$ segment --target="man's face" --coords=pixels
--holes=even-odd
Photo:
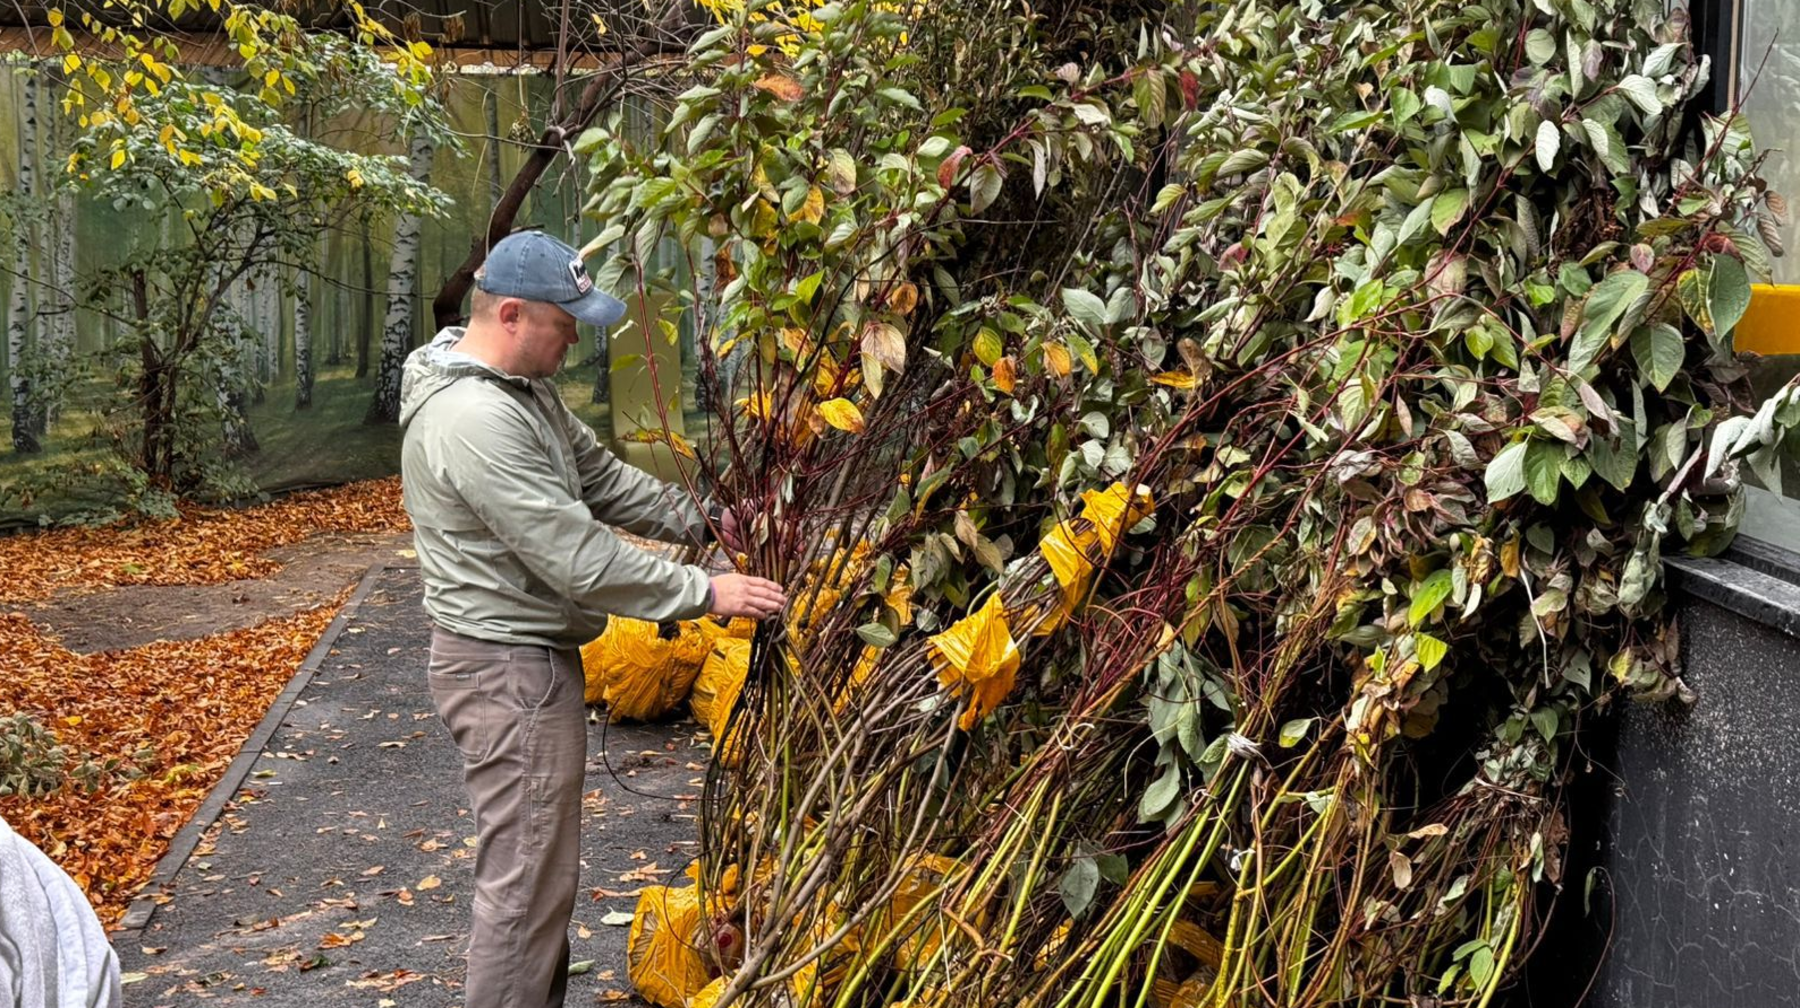
[[[556,305],[518,300],[516,313],[503,311],[501,320],[506,321],[509,314],[513,316],[509,327],[513,333],[520,363],[518,374],[530,378],[547,378],[555,374],[564,361],[568,348],[578,343],[577,323],[574,317]]]

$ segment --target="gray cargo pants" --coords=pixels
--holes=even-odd
[[[478,834],[472,919],[465,994],[467,1008],[557,1008],[563,1004],[567,983],[568,929],[579,876],[579,816],[586,758],[584,687],[579,652],[537,646],[500,644],[468,638],[438,628],[433,633],[428,679],[433,700],[463,757],[465,779]]]

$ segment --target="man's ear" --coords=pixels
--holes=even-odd
[[[519,321],[525,309],[525,304],[521,299],[513,298],[504,298],[499,301],[496,311],[496,317],[504,325],[513,325]]]

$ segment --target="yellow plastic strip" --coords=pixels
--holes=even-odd
[[[1749,308],[1734,330],[1734,349],[1766,355],[1787,355],[1800,354],[1800,285],[1758,285],[1752,285],[1752,296]]]

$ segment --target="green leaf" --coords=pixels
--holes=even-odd
[[[972,172],[968,182],[971,212],[979,213],[994,202],[1003,187],[1004,177],[993,163],[983,163]]]
[[[1524,460],[1528,445],[1527,441],[1515,441],[1497,453],[1489,463],[1485,476],[1485,481],[1489,502],[1494,503],[1512,497],[1525,489]]]
[[[872,622],[856,627],[856,633],[866,644],[878,648],[886,648],[892,646],[897,639],[893,631],[883,624],[876,622]]]
[[[1094,126],[1107,125],[1112,122],[1111,113],[1103,103],[1091,100],[1077,102],[1071,107],[1077,119],[1087,125]]]
[[[1658,96],[1655,82],[1642,75],[1632,74],[1620,80],[1616,86],[1617,90],[1623,94],[1646,115],[1659,115],[1663,110],[1663,105]]]
[[[1170,764],[1157,779],[1145,791],[1140,800],[1139,807],[1139,818],[1144,821],[1154,821],[1164,814],[1175,802],[1179,795],[1181,776],[1180,768]]]
[[[1433,200],[1431,206],[1431,222],[1435,230],[1441,235],[1446,235],[1451,227],[1464,216],[1469,206],[1470,194],[1468,190],[1459,188],[1439,193]]]
[[[1453,588],[1453,580],[1451,572],[1445,568],[1431,573],[1413,593],[1409,609],[1409,622],[1417,626],[1451,595]]]
[[[917,98],[908,91],[898,87],[885,87],[876,90],[875,94],[886,99],[891,102],[916,110],[923,110]]]
[[[1269,162],[1269,154],[1259,149],[1244,149],[1229,155],[1218,168],[1217,174],[1223,176],[1243,174],[1257,170]]]
[[[1569,370],[1579,373],[1592,363],[1607,342],[1613,326],[1637,298],[1644,294],[1649,285],[1649,277],[1634,270],[1625,270],[1610,274],[1593,287],[1583,307],[1582,323],[1570,351]]]
[[[952,142],[950,138],[940,135],[935,135],[926,139],[919,147],[917,151],[917,157],[934,160],[940,159],[952,149]]]
[[[1636,471],[1637,461],[1635,430],[1629,421],[1621,422],[1621,432],[1616,445],[1613,439],[1596,435],[1591,437],[1585,454],[1595,472],[1617,489],[1624,490],[1629,487]]]
[[[1469,975],[1470,979],[1478,990],[1484,988],[1493,975],[1494,965],[1494,954],[1491,948],[1485,944],[1475,950],[1469,961]]]
[[[1292,719],[1281,726],[1278,736],[1278,744],[1283,748],[1291,748],[1300,743],[1310,731],[1317,718]]]
[[[1403,86],[1394,90],[1390,97],[1390,102],[1397,124],[1403,124],[1415,117],[1422,107],[1422,103],[1419,97],[1411,90]]]
[[[1560,720],[1557,711],[1553,708],[1541,707],[1532,711],[1530,715],[1531,723],[1545,741],[1553,741],[1557,734]]]
[[[1548,441],[1530,442],[1523,463],[1523,471],[1526,483],[1532,497],[1541,504],[1550,505],[1555,503],[1560,482],[1562,478],[1562,461],[1567,453],[1561,444]]]
[[[1694,268],[1680,274],[1677,280],[1677,297],[1689,318],[1704,332],[1711,335],[1716,332],[1707,289],[1708,283],[1706,274],[1702,269]]]
[[[1102,878],[1117,885],[1123,885],[1128,882],[1130,875],[1129,861],[1123,856],[1115,854],[1097,854],[1094,859]]]
[[[1097,296],[1084,288],[1064,288],[1062,293],[1065,306],[1071,316],[1080,322],[1096,330],[1103,330],[1106,325],[1106,304]]]
[[[810,304],[823,279],[824,271],[820,270],[808,275],[796,284],[795,293],[796,298],[803,304]]]
[[[1395,241],[1396,246],[1405,246],[1412,237],[1418,233],[1432,217],[1434,202],[1427,200],[1414,208],[1404,219],[1397,233]],[[1380,283],[1376,282],[1375,286],[1379,289]]]
[[[1062,901],[1071,918],[1080,919],[1091,905],[1101,877],[1100,868],[1093,857],[1081,857],[1074,860],[1060,878],[1058,888]]]
[[[1540,123],[1536,133],[1535,146],[1536,161],[1541,171],[1547,174],[1552,173],[1561,142],[1560,126],[1553,120],[1547,119]]]
[[[1750,304],[1751,288],[1743,261],[1724,255],[1717,255],[1712,260],[1708,300],[1715,332],[1721,334],[1730,332],[1741,319]]]
[[[1659,322],[1639,327],[1631,336],[1631,350],[1641,372],[1659,392],[1664,391],[1680,370],[1685,358],[1685,347],[1679,331],[1666,323]]]
[[[1159,70],[1151,69],[1143,72],[1134,84],[1134,98],[1138,107],[1141,119],[1150,127],[1160,126],[1164,120],[1167,102],[1167,87],[1162,74]]]
[[[1186,187],[1176,183],[1171,183],[1163,187],[1159,192],[1151,210],[1152,215],[1160,214],[1166,210],[1186,192]]]
[[[833,189],[841,194],[846,194],[856,189],[857,179],[857,165],[851,154],[842,148],[836,148],[830,151],[827,168],[827,180]]]
[[[973,350],[978,360],[985,366],[992,367],[1005,352],[1001,337],[991,329],[984,326],[978,332],[974,341]]]
[[[1533,65],[1541,66],[1547,63],[1555,56],[1556,44],[1554,37],[1543,28],[1534,28],[1528,34],[1526,40],[1526,56]]]
[[[1420,633],[1415,638],[1415,651],[1421,667],[1428,671],[1436,668],[1447,654],[1448,650],[1447,643],[1431,635]]]

